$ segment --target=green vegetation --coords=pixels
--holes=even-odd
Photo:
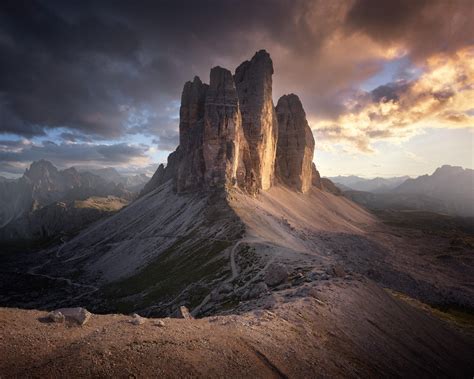
[[[403,293],[387,289],[386,289],[391,295],[406,302],[414,307],[422,310],[457,327],[474,334],[474,310],[454,304],[440,305],[430,305],[410,297]]]
[[[134,275],[121,281],[110,284],[104,290],[106,295],[119,311],[126,312],[134,309],[147,307],[160,302],[172,300],[189,285],[213,280],[223,275],[223,271],[228,270],[228,258],[221,255],[222,251],[229,247],[231,243],[222,241],[206,240],[198,240],[190,245],[185,242],[193,239],[188,236],[177,241],[162,253],[142,270]],[[197,306],[210,291],[205,286],[195,285],[187,297],[190,307]],[[137,304],[129,299],[123,298],[131,296],[142,294],[136,300]]]

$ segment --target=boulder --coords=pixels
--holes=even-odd
[[[57,315],[62,314],[65,320],[71,322],[77,323],[77,324],[82,326],[88,322],[92,314],[84,308],[80,307],[76,307],[74,308],[62,308],[58,309],[53,312]],[[60,315],[56,317],[61,317]]]
[[[51,322],[60,323],[64,322],[65,321],[65,317],[61,312],[57,311],[53,311],[49,313],[47,317]]]
[[[258,282],[252,286],[246,294],[245,297],[247,299],[253,299],[261,297],[264,294],[268,292],[268,286],[263,282]]]
[[[339,264],[335,264],[331,269],[331,272],[330,272],[333,276],[342,278],[346,276],[346,273],[343,266]]]
[[[304,193],[308,191],[312,185],[312,171],[314,150],[315,144],[312,132],[308,124],[304,110],[300,100],[296,94],[289,94],[281,97],[278,101],[276,108],[276,112],[278,120],[278,140],[276,158],[276,170],[279,180],[290,187]]]
[[[146,322],[146,318],[144,318],[139,315],[135,313],[132,316],[132,320],[129,322],[132,323],[134,325],[141,325],[145,323]]]
[[[288,279],[289,274],[287,268],[284,264],[278,263],[271,263],[267,268],[265,274],[265,283],[269,286],[276,286],[284,282]]]

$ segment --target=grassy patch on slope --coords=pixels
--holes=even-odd
[[[230,246],[229,242],[210,240],[198,240],[190,245],[186,242],[190,238],[183,238],[177,241],[143,269],[134,275],[121,281],[110,284],[105,289],[105,293],[119,311],[128,312],[138,308],[144,308],[165,301],[171,300],[178,296],[187,286],[201,282],[208,282],[222,275],[223,271],[228,270],[228,258],[221,255],[221,252]],[[187,296],[190,308],[196,305],[209,293],[209,289],[202,285],[196,287],[194,291]],[[140,294],[139,299],[132,301],[123,298]]]

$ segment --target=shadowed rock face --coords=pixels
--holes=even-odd
[[[316,167],[314,163],[312,163],[312,185],[319,189],[322,189],[322,185],[321,178],[320,174]]]
[[[209,86],[202,83],[199,77],[195,77],[193,82],[187,82],[183,88],[180,111],[180,123],[179,128],[181,157],[178,165],[176,183],[176,188],[178,192],[182,192],[197,189],[201,187],[204,179],[204,174],[205,170],[203,152],[204,114],[205,108],[204,104]]]
[[[306,118],[305,112],[298,96],[292,94],[285,95],[280,98],[276,107],[276,112],[278,120],[278,138],[276,168],[278,179],[288,186],[304,193],[308,191],[312,185],[312,162],[314,151],[314,139]]]
[[[251,163],[251,175],[254,179],[256,188],[266,190],[273,185],[278,125],[272,98],[272,85],[273,65],[269,54],[264,50],[259,50],[251,60],[243,63],[236,69],[234,77],[238,93],[242,118],[243,131],[250,147]]]

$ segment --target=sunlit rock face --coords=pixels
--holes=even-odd
[[[314,149],[314,140],[301,103],[296,95],[286,95],[281,98],[275,111],[272,99],[272,85],[273,65],[269,54],[262,49],[254,55],[252,59],[241,64],[236,70],[233,76],[229,70],[216,66],[210,72],[210,85],[205,84],[197,77],[184,85],[181,100],[179,132],[180,132],[180,143],[176,151],[169,155],[166,168],[161,165],[141,194],[145,194],[169,180],[173,180],[173,188],[179,193],[217,188],[226,188],[237,187],[252,195],[268,189],[273,185],[276,172],[280,181],[300,192],[307,192],[312,185],[312,160]]]
[[[310,190],[312,184],[312,162],[315,142],[310,128],[308,124],[304,110],[300,100],[297,95],[292,94],[282,96],[279,100],[276,107],[276,111],[278,122],[278,139],[276,161],[276,170],[278,179],[288,186],[304,193]]]
[[[243,136],[241,117],[237,92],[231,72],[221,67],[216,67],[211,70],[210,83],[205,102],[204,125],[204,131],[202,145],[204,161],[204,176],[206,187],[220,187],[231,186],[237,183],[237,175],[245,176],[245,168],[242,163],[241,154],[241,145],[246,142]]]
[[[245,61],[236,69],[234,78],[238,93],[242,118],[243,131],[249,145],[251,160],[251,170],[248,176],[253,183],[256,190],[260,189],[267,190],[272,186],[274,177],[277,136],[278,125],[272,98],[272,85],[273,65],[269,54],[264,50],[259,50],[250,61]]]

